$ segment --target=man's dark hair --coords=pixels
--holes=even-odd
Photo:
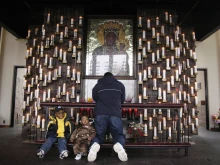
[[[104,75],[104,77],[111,76],[112,76],[114,75],[110,72],[106,72]]]

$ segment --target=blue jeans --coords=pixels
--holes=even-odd
[[[62,151],[67,150],[67,142],[65,138],[60,138],[48,137],[44,143],[42,145],[40,149],[44,150],[45,155],[46,154],[54,143],[57,141],[58,141],[58,146],[59,152],[61,155]]]
[[[94,124],[96,131],[96,136],[97,137],[93,138],[91,145],[95,142],[102,144],[104,141],[107,130],[107,128],[110,132],[112,136],[113,140],[113,144],[117,143],[118,141],[123,147],[125,143],[125,136],[123,133],[123,124],[121,118],[119,117],[107,115],[98,115],[95,117]]]

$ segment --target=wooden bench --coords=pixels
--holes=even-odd
[[[191,147],[191,144],[187,142],[183,142],[179,143],[180,142],[175,143],[163,142],[154,143],[150,142],[126,142],[124,146],[124,148],[177,148],[179,152],[181,148],[182,149],[185,149],[185,156],[188,156],[188,148]],[[26,140],[22,142],[25,143],[38,145],[42,145],[44,142],[44,140],[41,140],[33,141]],[[111,142],[101,144],[101,148],[112,148],[113,144]],[[69,142],[66,144],[70,147],[72,147],[73,144],[70,142]],[[57,145],[57,143],[54,144]]]

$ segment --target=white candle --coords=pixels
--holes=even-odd
[[[50,99],[50,92],[51,92],[49,88],[48,91],[47,98]]]
[[[155,62],[155,54],[156,53],[152,52],[152,62]]]
[[[22,116],[22,124],[24,124],[25,116]]]
[[[71,117],[73,117],[73,113],[74,109],[72,107],[71,109]]]
[[[191,121],[191,116],[189,114],[188,118],[188,122],[190,125]]]
[[[179,93],[179,100],[182,100],[182,96],[181,98],[182,95],[182,92],[181,91],[177,92]]]
[[[79,121],[79,113],[77,113],[76,116],[76,122],[78,125]]]
[[[64,39],[63,38],[63,32],[60,32],[60,40]]]
[[[49,71],[48,74],[48,81],[51,81],[51,71]]]
[[[139,81],[142,81],[142,74],[143,73],[139,72]]]
[[[63,86],[63,93],[66,93],[66,83],[64,83]]]
[[[44,90],[43,95],[43,100],[45,103],[46,99],[46,92]]]
[[[170,68],[169,63],[169,59],[167,57],[166,62],[166,68],[169,69]]]
[[[59,66],[58,69],[58,75],[61,76],[61,66]]]
[[[151,129],[152,125],[152,117],[149,117],[149,126]]]
[[[75,88],[76,87],[72,86],[71,95],[73,97],[75,97]]]
[[[172,15],[169,15],[169,23],[172,24]]]
[[[181,106],[180,111],[180,118],[182,118],[182,113],[183,113],[182,109],[183,110]]]
[[[30,114],[28,112],[26,115],[26,121],[29,121],[29,118]]]
[[[70,73],[70,66],[67,66],[67,74],[69,77]]]
[[[174,76],[171,76],[171,84],[173,87],[174,83]]]
[[[188,102],[190,102],[190,94],[187,94]]]
[[[142,33],[142,38],[145,39],[146,37],[146,33],[144,29]]]
[[[198,127],[198,118],[195,118],[196,127]]]
[[[170,92],[170,83],[171,82],[167,81],[167,92]]]
[[[80,95],[77,95],[76,98],[76,102],[79,102],[80,98]]]
[[[68,34],[68,27],[65,27],[65,30],[64,33],[66,37]]]
[[[60,16],[60,24],[63,24],[63,16]]]
[[[72,41],[69,41],[69,49],[72,49]]]
[[[45,119],[42,119],[42,124],[41,128],[44,129],[45,127]]]
[[[151,42],[149,40],[147,43],[147,50],[151,50]]]
[[[66,61],[66,51],[64,51],[63,54],[63,61]]]
[[[166,46],[169,46],[169,36],[166,36]]]
[[[198,103],[198,98],[199,97],[195,96],[195,104],[197,107]]]
[[[157,67],[157,76],[160,77],[160,67]]]
[[[195,116],[195,108],[192,108],[192,116]]]
[[[163,100],[166,100],[166,92],[167,91],[163,90]]]
[[[170,109],[167,109],[167,118],[170,118]]]
[[[163,78],[165,81],[166,77],[166,70],[163,70]]]
[[[138,25],[140,25],[141,27],[142,23],[142,17],[139,17],[138,20]]]
[[[165,129],[166,125],[166,119],[167,118],[163,117],[163,126]]]
[[[74,38],[77,38],[77,29],[74,29]]]
[[[152,28],[152,37],[156,36],[155,35],[155,28]]]
[[[160,40],[160,33],[157,33],[157,42],[161,41]]]
[[[75,74],[76,70],[74,69],[72,69],[72,77],[75,81]]]
[[[66,102],[69,102],[69,92],[66,92]]]
[[[165,21],[168,21],[168,12],[165,12]]]
[[[147,118],[147,109],[144,109],[144,118]]]
[[[57,95],[60,96],[61,87],[59,86],[58,85]]]
[[[77,82],[80,83],[80,72],[78,70],[77,75]]]
[[[37,126],[40,126],[40,122],[41,116],[39,114],[37,117]]]
[[[49,66],[52,66],[53,59],[54,58],[50,57],[49,64]]]
[[[155,78],[153,80],[153,87],[156,88],[157,86],[157,82]]]
[[[168,128],[168,133],[169,135],[167,136],[171,137],[171,127]]]
[[[143,96],[139,95],[139,103],[142,103],[142,97]]]
[[[74,23],[74,19],[72,17],[71,19],[71,25],[75,24]]]
[[[158,121],[158,129],[160,132],[161,128],[161,121]]]
[[[139,43],[139,47],[143,46],[142,45],[142,40],[143,39],[139,38],[139,42],[137,43]]]
[[[79,25],[82,25],[82,16],[79,16]]]
[[[148,76],[152,75],[151,74],[151,67],[148,67]]]
[[[157,137],[157,127],[154,127],[154,136]]]
[[[142,125],[143,121],[143,114],[140,114],[140,122]]]
[[[158,97],[161,97],[161,88],[159,86],[158,91]]]
[[[146,97],[146,87],[144,87],[143,94],[144,97]]]
[[[161,28],[161,34],[164,34],[164,25],[162,25]]]
[[[147,23],[147,28],[150,28],[150,20],[148,18]]]
[[[192,131],[194,131],[195,130],[194,123],[191,123],[192,127]]]
[[[142,72],[144,72],[143,75],[143,79],[146,79],[147,78],[147,74],[146,69]]]
[[[147,124],[144,124],[144,133],[147,134]]]
[[[79,38],[78,41],[78,46],[81,46],[81,38]]]

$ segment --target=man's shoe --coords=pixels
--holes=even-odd
[[[39,158],[43,158],[45,153],[44,150],[40,149],[37,151],[37,156],[38,154]]]
[[[100,149],[100,144],[99,144],[96,142],[94,143],[93,144],[90,148],[89,153],[87,158],[89,162],[92,162],[96,160],[97,154],[97,153]]]
[[[65,150],[63,151],[62,151],[59,157],[61,159],[68,157],[68,152],[69,151]]]
[[[127,153],[126,154],[125,150],[121,144],[117,142],[113,147],[114,151],[118,154],[118,158],[122,161],[127,161],[128,160]]]
[[[80,160],[82,156],[80,153],[76,155],[75,160]]]

